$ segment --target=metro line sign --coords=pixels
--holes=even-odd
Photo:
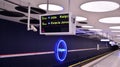
[[[55,56],[56,58],[59,62],[63,62],[65,60],[67,56],[67,46],[65,41],[63,40],[58,40],[58,41],[55,46],[55,50],[54,53],[55,51]]]

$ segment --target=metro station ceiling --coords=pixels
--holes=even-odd
[[[25,24],[27,23],[28,11],[28,5],[32,6],[31,7],[31,20],[33,25],[38,26],[39,20],[39,15],[52,13],[67,12],[71,12],[74,17],[78,17],[78,21],[76,18],[77,29],[78,28],[83,29],[89,31],[89,30],[94,31],[91,29],[99,29],[99,32],[98,30],[94,32],[97,32],[97,34],[101,34],[102,35],[107,34],[105,35],[117,42],[120,42],[120,27],[119,29],[120,24],[120,0],[104,0],[100,3],[96,3],[99,5],[95,5],[95,6],[99,8],[96,8],[97,12],[96,10],[95,12],[94,5],[92,5],[90,8],[90,3],[94,4],[92,3],[96,2],[101,1],[101,0],[0,0],[0,18],[3,19],[4,19],[17,22],[20,23]],[[39,5],[43,4],[47,4],[48,3],[53,5],[57,5],[61,7],[61,9],[60,11],[56,10],[57,11],[48,10],[48,11],[42,8],[39,8]],[[119,27],[118,28],[118,29],[110,29],[115,26]],[[92,10],[87,10],[86,5],[89,5],[89,8]],[[57,9],[58,7],[56,8],[52,6],[52,8],[50,7],[48,7],[52,9]],[[107,1],[109,3],[103,4],[101,3]],[[104,9],[110,9],[108,10],[102,11],[100,11]],[[108,8],[104,8],[104,6],[108,6]],[[99,11],[97,10],[102,9]],[[110,8],[114,7],[113,8],[113,9]],[[80,17],[81,20],[79,20]],[[84,8],[85,6],[85,9],[82,8]],[[110,7],[109,5],[110,3]],[[112,19],[113,18],[115,19]],[[108,21],[109,20],[111,21]]]

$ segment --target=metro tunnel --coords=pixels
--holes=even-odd
[[[107,0],[103,1],[99,0],[74,0],[76,1],[70,0],[34,0],[15,0],[1,0],[0,3],[0,67],[119,67],[120,57],[119,45],[120,45],[119,35],[120,27],[119,29],[120,22],[119,11],[120,1],[118,0],[113,0],[109,1]],[[83,8],[87,5],[92,5],[92,10],[86,10],[89,8]],[[114,7],[114,9],[109,9],[108,7]],[[92,4],[97,3],[97,5],[95,6]],[[46,7],[45,9],[43,5],[47,6]],[[58,5],[56,9],[55,5]],[[95,7],[98,7],[98,8],[95,9]],[[57,10],[57,8],[60,8],[60,9]],[[107,9],[105,10],[102,9]]]

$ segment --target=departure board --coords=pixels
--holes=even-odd
[[[45,15],[41,15],[40,18],[40,28],[41,26],[40,31],[42,33],[49,33],[47,34],[51,33],[56,34],[54,33],[60,34],[58,33],[62,34],[60,33],[66,33],[66,34],[70,32],[70,28],[71,20],[70,22],[71,19],[69,13],[65,13],[63,14],[59,14]]]

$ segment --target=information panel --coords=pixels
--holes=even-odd
[[[72,20],[71,15],[70,13],[64,13],[60,14],[53,14],[49,15],[51,14],[45,15],[41,15],[40,18],[40,34],[53,35],[68,35],[66,34],[71,35],[69,34],[73,35],[74,34],[73,31],[74,33],[73,27],[74,29],[73,25],[74,26],[73,22],[70,20]]]

